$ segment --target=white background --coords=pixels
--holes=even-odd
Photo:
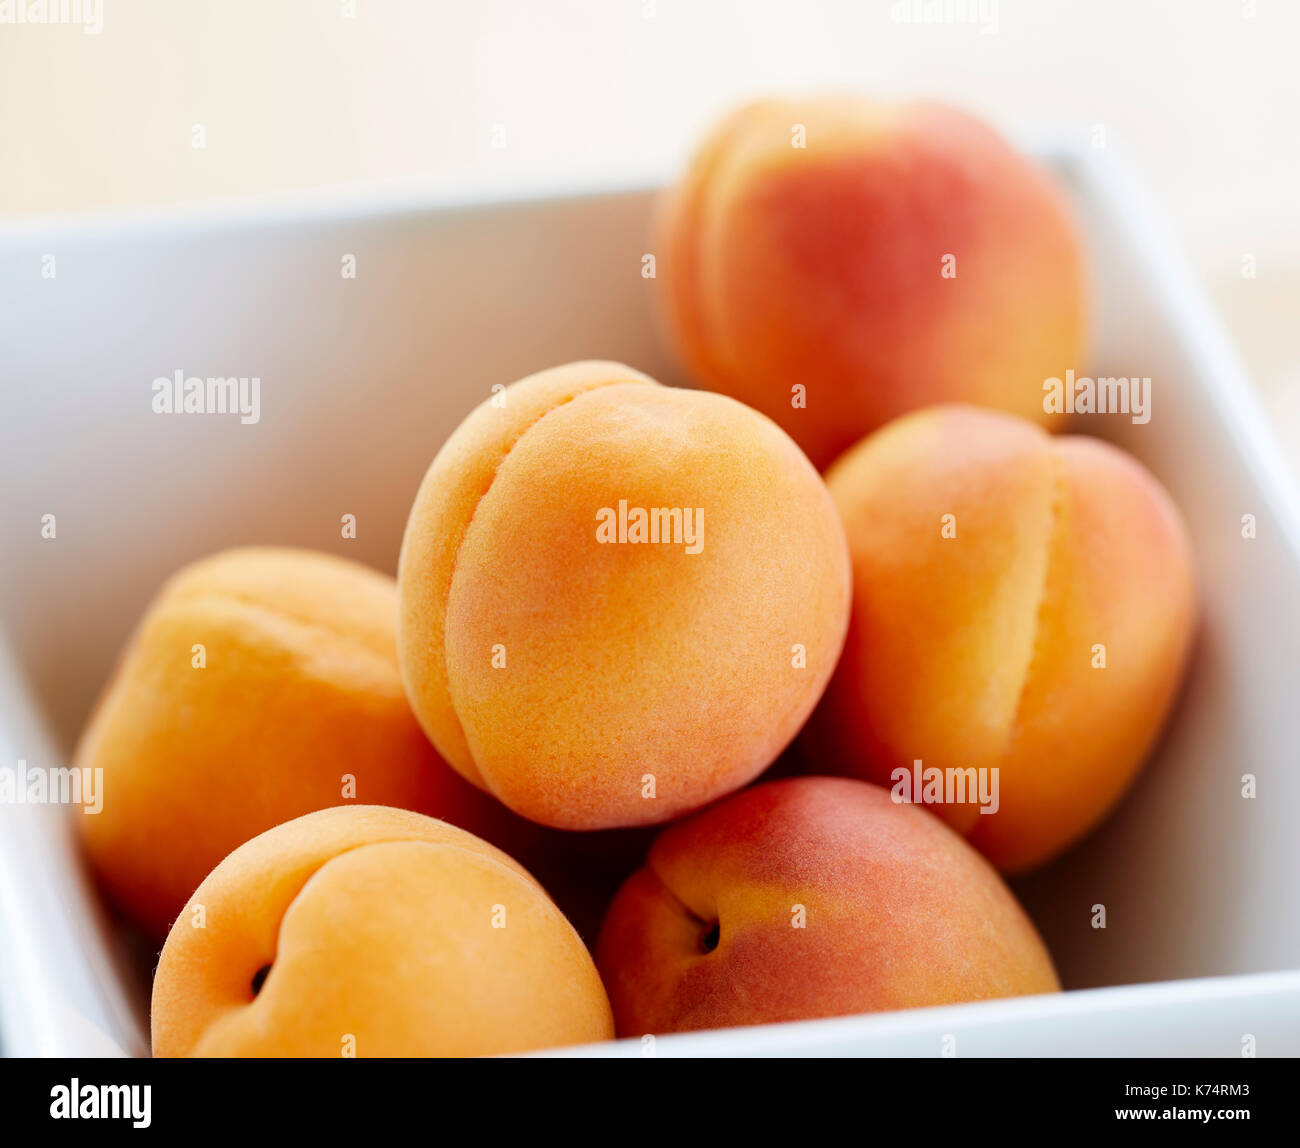
[[[1137,163],[1233,333],[1293,465],[1300,463],[1300,233],[1295,220],[1300,201],[1300,4],[1290,0],[983,0],[804,0],[473,0],[104,0],[102,29],[0,25],[0,217],[231,198],[290,188],[409,180],[504,185],[618,182],[676,171],[703,127],[728,106],[755,94],[850,87],[886,96],[925,94],[953,99],[1018,135],[1062,137],[1123,150]],[[194,124],[204,125],[206,148],[191,147]],[[1256,260],[1257,278],[1243,278],[1242,260]]]

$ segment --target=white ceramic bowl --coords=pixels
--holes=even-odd
[[[392,571],[410,498],[440,443],[491,387],[571,358],[619,358],[667,382],[677,378],[653,323],[652,283],[641,276],[653,191],[635,190],[521,198],[302,199],[261,207],[167,213],[165,218],[0,228],[0,437],[0,620],[0,768],[67,765],[78,731],[128,632],[159,583],[181,564],[234,543],[269,542],[326,549]],[[1069,990],[1061,995],[677,1037],[577,1050],[596,1054],[1185,1055],[1300,1054],[1300,845],[1294,666],[1300,645],[1300,523],[1284,468],[1219,324],[1139,191],[1104,153],[1045,155],[1066,182],[1084,218],[1095,272],[1098,324],[1093,374],[1152,378],[1152,420],[1140,426],[1121,416],[1082,418],[1080,428],[1126,446],[1161,478],[1185,512],[1197,555],[1206,614],[1189,681],[1166,738],[1136,788],[1099,833],[1017,887],[1048,941]],[[7,1054],[145,1053],[147,985],[105,923],[72,844],[67,818],[84,815],[53,806],[0,805],[0,1042]],[[153,380],[175,374],[260,377],[261,420],[153,413]],[[341,515],[357,515],[357,540],[340,538]],[[1107,928],[1092,928],[1095,904],[1107,906]],[[341,276],[344,255],[356,256],[356,279]],[[1245,773],[1256,776],[1257,797],[1242,798]],[[41,537],[45,514],[55,514],[57,537]],[[1242,515],[1255,516],[1256,538],[1243,538]]]

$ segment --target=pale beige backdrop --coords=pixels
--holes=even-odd
[[[622,180],[673,171],[698,132],[722,109],[754,93],[850,85],[886,94],[927,93],[955,99],[1012,131],[1104,141],[1129,153],[1161,203],[1234,335],[1293,464],[1300,464],[1300,65],[1300,4],[1293,0],[920,0],[533,0],[103,0],[102,31],[0,23],[0,216],[155,206],[325,185],[410,180],[516,186]],[[1257,278],[1241,276],[1245,255],[1255,256]],[[204,125],[206,148],[190,146],[196,124]]]

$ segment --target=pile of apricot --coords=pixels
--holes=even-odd
[[[78,819],[95,873],[117,909],[164,945],[153,984],[155,1055],[468,1055],[1056,991],[1052,958],[1001,876],[1044,864],[1094,829],[1123,796],[1158,737],[1185,668],[1196,615],[1192,560],[1180,515],[1156,480],[1132,458],[1096,438],[1067,434],[1043,401],[1045,381],[1086,367],[1087,287],[1080,232],[1053,181],[983,125],[949,108],[837,99],[752,105],[721,123],[662,206],[656,257],[667,326],[699,390],[665,386],[620,363],[583,361],[542,371],[485,400],[437,452],[412,504],[395,580],[333,556],[272,548],[225,551],[178,572],[149,607],[86,729],[76,764],[103,770],[103,812]]]

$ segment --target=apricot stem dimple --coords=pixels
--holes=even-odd
[[[701,951],[706,954],[713,952],[718,946],[720,939],[720,921],[715,920],[706,932],[701,935],[700,942]]]
[[[258,996],[271,969],[271,964],[266,964],[257,970],[251,979],[250,985],[254,997]]]

